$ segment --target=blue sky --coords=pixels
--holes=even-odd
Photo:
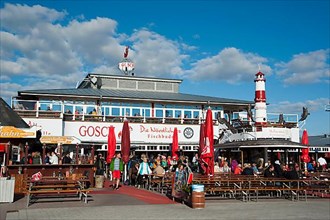
[[[238,1],[220,1],[214,0],[196,1],[115,1],[97,0],[7,1],[1,0],[0,8],[1,24],[0,42],[1,56],[0,61],[1,97],[8,101],[17,94],[17,90],[59,88],[71,88],[89,72],[100,73],[121,74],[116,66],[122,58],[125,45],[131,46],[129,56],[135,63],[135,75],[184,79],[179,92],[228,98],[250,100],[254,100],[254,77],[259,65],[266,78],[266,90],[268,106],[268,112],[280,113],[301,114],[304,106],[308,108],[310,113],[305,126],[310,135],[330,134],[330,113],[325,111],[325,105],[329,104],[330,83],[329,61],[330,45],[330,0],[308,0]]]

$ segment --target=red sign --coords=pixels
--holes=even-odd
[[[0,152],[5,152],[5,149],[7,144],[3,143],[0,143]]]

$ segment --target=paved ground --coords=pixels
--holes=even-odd
[[[54,220],[58,219],[65,220],[109,219],[113,220],[118,219],[142,219],[146,220],[165,219],[226,219],[243,219],[247,220],[252,219],[316,219],[330,219],[330,199],[309,199],[306,201],[295,202],[283,199],[276,199],[260,200],[257,202],[245,202],[234,200],[207,200],[204,209],[193,209],[184,204],[176,203],[162,195],[145,190],[129,189],[123,187],[117,191],[108,190],[96,192],[92,195],[88,204],[83,203],[69,197],[67,201],[61,202],[43,200],[33,204],[28,208],[26,208],[26,198],[17,199],[14,203],[10,203],[0,204],[0,220],[39,220],[50,219]]]
[[[231,219],[319,219],[330,219],[329,201],[321,200],[314,200],[307,202],[273,201],[261,202],[256,203],[252,202],[247,203],[239,202],[207,202],[205,209],[193,209],[185,205],[181,204],[143,205],[132,205],[85,207],[55,208],[45,208],[23,209],[16,212],[7,213],[7,220],[26,219],[44,220],[45,219],[59,219],[63,220],[68,219],[72,220],[97,219],[153,219],[151,220],[160,219]]]

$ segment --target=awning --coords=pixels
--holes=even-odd
[[[48,144],[80,144],[81,142],[80,140],[75,137],[71,136],[42,136],[40,140],[41,143]]]
[[[258,139],[254,140],[249,140],[232,142],[228,142],[223,144],[219,144],[215,146],[215,148],[226,149],[230,149],[235,148],[239,149],[242,148],[276,148],[283,149],[285,148],[289,149],[293,149],[306,148],[306,146],[304,146],[298,143],[287,140],[281,139]]]
[[[27,128],[17,128],[13,126],[0,126],[0,138],[36,138],[36,131],[35,129]]]

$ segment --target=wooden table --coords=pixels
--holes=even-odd
[[[29,185],[29,189],[27,191],[27,208],[31,204],[33,200],[41,199],[41,196],[45,196],[54,195],[58,196],[59,199],[63,199],[68,196],[76,194],[80,201],[83,200],[86,204],[88,201],[88,194],[91,190],[85,188],[85,184],[86,180],[84,179],[78,179],[74,180],[69,178],[49,177],[44,177],[37,181],[30,181]]]

